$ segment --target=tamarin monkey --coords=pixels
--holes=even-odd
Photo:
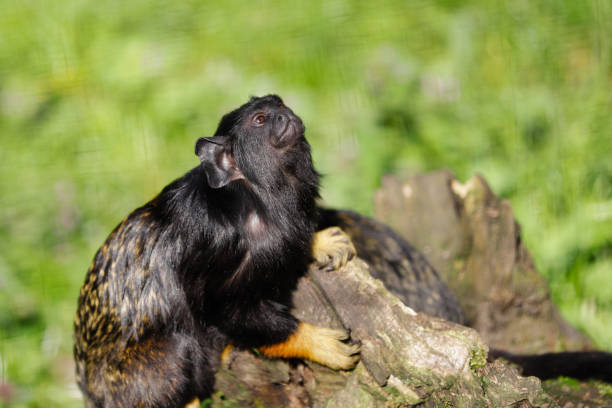
[[[167,186],[153,199],[127,216],[112,232],[94,257],[81,290],[75,322],[74,347],[77,379],[88,407],[177,407],[210,395],[213,390],[214,374],[222,350],[229,344],[241,348],[255,348],[269,357],[305,358],[337,370],[352,369],[359,359],[360,345],[349,342],[347,331],[314,326],[300,321],[290,314],[291,293],[313,258],[333,269],[345,263],[354,253],[353,245],[339,228],[331,228],[316,232],[319,177],[313,166],[303,123],[276,94],[255,98],[223,117],[215,136],[198,139],[194,150],[202,163]]]
[[[335,369],[352,369],[359,359],[359,345],[349,341],[347,332],[309,325],[290,315],[291,293],[312,260],[330,271],[340,267],[357,252],[370,266],[370,272],[413,309],[463,324],[463,314],[456,298],[422,254],[392,230],[376,221],[349,211],[317,208],[319,177],[313,166],[303,123],[276,95],[255,98],[223,117],[213,138],[199,138],[194,151],[202,163],[163,189],[154,199],[131,213],[116,227],[96,254],[81,290],[75,322],[75,355],[77,379],[88,407],[179,407],[209,396],[213,390],[214,376],[222,352],[229,344],[242,348],[255,348],[265,356],[308,359]],[[601,352],[567,353],[525,356],[491,351],[521,365],[525,374],[548,378],[559,374],[598,378],[612,382],[612,354]]]

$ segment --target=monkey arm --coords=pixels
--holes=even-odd
[[[360,344],[351,344],[344,342],[350,338],[346,331],[321,327],[313,325],[300,321],[296,330],[283,342],[259,347],[258,351],[265,356],[273,358],[292,358],[307,359],[336,370],[347,370],[353,368],[359,360]],[[234,346],[230,344],[224,350],[221,356],[222,364],[230,366],[234,350]]]
[[[234,343],[246,347],[258,347],[259,352],[266,356],[276,358],[294,358],[307,359],[329,367],[333,369],[349,369],[355,366],[359,359],[360,345],[344,343],[350,337],[346,331],[315,326],[298,320],[289,313],[288,308],[277,303],[268,301],[260,304],[259,308],[249,310],[248,317],[240,320],[250,322],[250,328],[246,329],[244,325],[240,327],[242,340],[230,335]],[[354,246],[348,236],[339,227],[330,227],[315,233],[313,238],[312,255],[319,267],[329,270],[336,270],[345,265],[356,253]],[[224,350],[221,357],[223,364],[230,363],[233,345],[229,345]],[[244,337],[249,338],[255,337],[260,340],[259,344],[245,344]],[[250,335],[244,336],[244,330],[253,331]],[[274,337],[278,338],[274,341],[270,341]]]
[[[243,303],[237,306],[235,301],[223,301],[225,307],[213,313],[221,318],[215,323],[222,332],[226,334],[232,343],[241,348],[250,348],[283,342],[297,330],[300,321],[290,314],[289,307],[270,300],[261,300],[256,303]]]
[[[316,326],[300,321],[290,314],[287,307],[271,301],[264,301],[259,303],[257,307],[251,308],[237,319],[226,319],[225,323],[220,323],[220,327],[229,337],[232,343],[242,348],[248,348],[255,347],[265,356],[277,358],[294,358],[307,359],[329,367],[333,369],[349,369],[355,366],[359,359],[360,345],[344,343],[350,337],[346,331]],[[231,352],[233,346],[228,346],[221,355],[223,363],[229,363]],[[233,325],[234,321],[239,321],[240,325]]]
[[[342,341],[349,339],[349,335],[346,331],[327,328],[312,325],[304,322],[300,322],[296,331],[287,338],[284,342],[267,346],[260,347],[258,350],[263,354],[269,357],[294,358],[307,359],[336,370],[345,370],[353,368],[359,360],[358,354],[360,350],[360,344],[348,344]]]

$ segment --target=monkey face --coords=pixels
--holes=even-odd
[[[292,112],[289,108],[285,106],[281,98],[275,95],[269,95],[261,98],[252,98],[249,102],[238,109],[238,122],[234,123],[234,127],[239,127],[234,133],[241,141],[240,145],[262,144],[266,143],[277,149],[283,149],[294,143],[300,138],[304,136],[304,127],[301,119]],[[227,125],[224,117],[219,127],[218,132]],[[231,130],[228,134],[232,134]]]
[[[206,173],[209,184],[212,188],[221,188],[233,181],[244,179],[257,186],[265,188],[274,188],[279,185],[286,185],[288,181],[293,184],[301,182],[310,185],[318,185],[318,176],[312,166],[310,147],[304,136],[305,129],[301,119],[285,106],[281,98],[274,94],[262,97],[254,97],[247,103],[223,117],[213,138],[200,138],[196,144],[196,154],[200,157]]]

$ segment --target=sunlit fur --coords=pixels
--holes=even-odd
[[[213,189],[207,183],[207,171],[225,171],[214,163],[204,162],[166,187],[153,200],[131,213],[111,234],[95,256],[81,291],[75,323],[75,356],[78,382],[89,406],[102,407],[171,407],[185,405],[196,396],[207,397],[213,389],[213,373],[220,354],[228,341],[239,347],[256,347],[283,342],[298,328],[298,321],[289,312],[289,298],[298,278],[306,272],[316,217],[315,201],[318,196],[318,176],[313,167],[302,121],[286,107],[278,96],[255,98],[223,118],[216,133],[224,141],[221,167],[235,164],[237,168],[227,184]],[[272,119],[259,126],[251,122],[252,114],[262,112]],[[203,141],[200,147],[216,154],[218,148]]]

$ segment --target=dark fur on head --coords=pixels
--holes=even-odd
[[[131,213],[111,234],[95,256],[82,289],[75,324],[75,355],[78,381],[89,406],[179,406],[195,396],[206,397],[212,390],[214,369],[218,355],[228,341],[243,347],[255,347],[282,342],[296,329],[298,322],[289,312],[289,296],[299,277],[306,272],[316,217],[315,201],[318,196],[318,175],[313,167],[302,121],[275,95],[256,98],[224,116],[214,137],[198,139],[195,150],[202,163],[168,186],[153,200]]]

